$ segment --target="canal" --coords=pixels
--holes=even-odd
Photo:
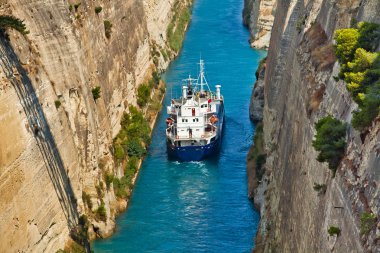
[[[247,197],[246,162],[246,155],[251,144],[255,126],[249,121],[248,113],[249,101],[258,61],[265,56],[267,52],[251,49],[248,42],[249,34],[247,30],[242,24],[241,14],[244,0],[195,0],[191,23],[185,39],[181,54],[170,66],[163,77],[167,84],[167,92],[163,108],[154,131],[149,153],[144,161],[127,210],[117,218],[117,231],[110,239],[95,241],[92,245],[94,252],[224,252],[228,253],[239,252],[250,252],[254,245],[253,239],[256,232],[260,217]],[[208,161],[183,163],[167,160],[165,141],[165,105],[169,103],[171,98],[181,94],[181,80],[191,74],[195,77],[198,72],[198,64],[200,55],[205,62],[206,77],[211,89],[217,84],[222,84],[221,91],[225,99],[226,119],[222,147],[219,155]]]

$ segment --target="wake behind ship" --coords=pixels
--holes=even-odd
[[[166,131],[167,145],[167,150],[169,157],[185,161],[198,161],[213,155],[219,151],[222,139],[222,135],[224,118],[224,99],[220,92],[221,85],[216,85],[216,91],[212,92],[209,87],[204,74],[204,62],[200,59],[200,72],[197,80],[190,78],[183,80],[187,82],[182,88],[182,97],[176,99],[172,99],[170,106],[167,106],[167,111],[168,117],[166,121],[167,125]],[[196,82],[194,86],[192,82]],[[207,89],[203,89],[206,85]]]

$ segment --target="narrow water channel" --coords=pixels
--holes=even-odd
[[[254,128],[248,117],[248,108],[250,95],[254,81],[254,73],[258,65],[259,60],[265,56],[266,52],[251,49],[248,44],[249,34],[242,24],[241,15],[244,0],[195,0],[191,24],[186,36],[182,53],[171,65],[163,77],[167,83],[167,93],[164,104],[170,103],[171,96],[180,95],[181,80],[191,74],[195,77],[197,73],[197,63],[201,55],[206,64],[206,77],[213,90],[215,84],[221,84],[225,102],[226,115],[224,136],[220,155],[210,160],[199,162],[182,163],[167,160],[165,141],[165,106],[162,111],[154,131],[149,153],[144,162],[130,201],[128,210],[117,218],[117,232],[109,239],[95,241],[92,246],[95,252],[236,252],[250,252],[254,244],[253,240],[259,221],[259,215],[254,209],[252,204],[247,198],[246,167],[246,155],[252,140]]]

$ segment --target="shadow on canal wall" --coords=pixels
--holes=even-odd
[[[27,118],[29,124],[32,129],[36,142],[44,160],[50,178],[52,182],[67,222],[70,233],[75,233],[78,225],[79,215],[77,209],[77,203],[71,183],[66,172],[65,167],[53,136],[34,88],[31,81],[9,42],[2,33],[0,36],[0,67],[14,88],[16,92]],[[86,239],[84,243],[87,251],[89,252],[89,244]]]

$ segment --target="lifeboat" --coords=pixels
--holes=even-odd
[[[214,115],[213,114],[210,118],[210,121],[212,124],[216,124],[214,123],[218,122],[218,118]]]

